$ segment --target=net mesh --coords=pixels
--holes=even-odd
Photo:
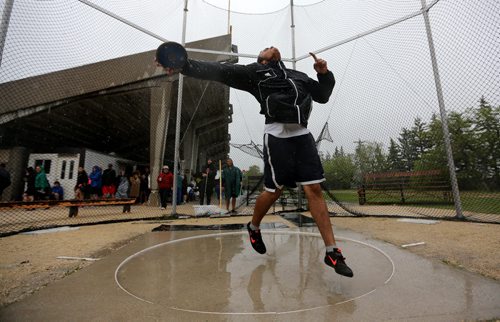
[[[2,20],[0,36],[0,160],[2,164],[2,183],[0,233],[4,234],[42,227],[145,218],[157,218],[170,214],[161,208],[158,177],[163,164],[180,167],[180,202],[199,203],[200,171],[207,158],[223,161],[230,155],[237,166],[252,177],[263,169],[261,142],[265,119],[258,112],[258,105],[251,95],[219,84],[187,79],[184,90],[181,129],[180,162],[174,162],[177,82],[164,76],[153,62],[154,50],[164,39],[181,42],[185,1],[88,1],[84,0],[22,1],[1,0]],[[336,86],[328,104],[314,104],[308,127],[317,140],[326,180],[323,186],[331,214],[339,215],[456,218],[440,110],[421,1],[415,0],[349,0],[297,1],[292,9],[287,1],[264,4],[233,0],[230,12],[227,1],[190,0],[186,14],[186,40],[192,47],[228,51],[220,37],[232,30],[229,42],[240,55],[238,63],[252,63],[261,49],[271,45],[279,48],[289,68],[293,67],[291,60],[296,59],[296,69],[316,78],[308,53],[313,52],[327,61],[336,78]],[[429,1],[427,5],[440,79],[463,215],[469,220],[498,223],[500,211],[500,40],[498,36],[500,4],[497,0]],[[88,190],[78,196],[78,166],[90,176],[95,165],[104,170],[111,164],[118,177],[122,172],[129,185],[121,204],[112,204],[99,183],[87,179]],[[78,216],[68,217],[72,205],[55,202],[55,181],[62,185],[65,203],[80,197]],[[44,186],[35,168],[42,165],[50,188]],[[130,212],[124,211],[127,199],[137,199]],[[243,190],[259,193],[263,183],[257,185]],[[206,55],[207,59],[228,60],[220,55]],[[105,206],[95,204],[102,199],[109,200]],[[180,212],[189,212],[192,207],[189,203]],[[214,184],[213,200],[219,194]],[[118,188],[120,182],[115,178],[112,185]],[[35,190],[32,181],[38,178]]]

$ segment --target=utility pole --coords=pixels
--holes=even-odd
[[[464,219],[464,215],[463,215],[459,190],[456,175],[449,130],[447,113],[445,107],[439,72],[437,62],[434,44],[432,36],[430,21],[428,13],[428,9],[423,10],[423,14],[427,35],[435,82],[435,84],[440,112],[443,133],[450,175],[451,184],[454,200],[456,212],[456,217],[460,219]],[[426,0],[421,0],[422,8],[426,8]]]
[[[6,0],[5,3],[3,10],[2,19],[0,23],[0,67],[2,63],[2,61],[4,48],[7,35],[8,28],[9,26],[10,18],[13,7],[14,0]]]

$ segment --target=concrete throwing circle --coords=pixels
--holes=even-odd
[[[248,243],[247,232],[234,232],[200,235],[173,240],[146,248],[126,258],[115,270],[115,282],[124,292],[141,301],[180,311],[204,314],[251,315],[262,314],[284,314],[314,310],[347,303],[372,293],[389,282],[394,274],[395,270],[394,262],[385,252],[370,244],[347,238],[337,237],[337,243],[342,249],[347,262],[354,272],[354,278],[346,278],[335,273],[333,269],[323,264],[324,246],[320,234],[296,231],[263,231],[263,237],[268,252],[264,255],[257,254]]]

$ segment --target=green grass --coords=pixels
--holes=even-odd
[[[359,199],[358,200],[358,195],[356,190],[331,190],[330,192],[332,193],[334,197],[338,199],[339,201],[343,202],[358,203]],[[324,194],[326,199],[328,200],[328,195]]]
[[[462,205],[462,209],[465,211],[493,214],[500,214],[500,192],[469,191],[467,191],[460,194]],[[332,194],[341,202],[358,203],[358,195],[356,190],[331,190]],[[435,203],[437,204],[428,203],[426,204],[405,204],[405,206],[436,208],[443,209],[454,209],[454,204],[443,204]],[[384,200],[381,198],[377,201],[381,202],[385,201],[388,203],[397,203],[397,199],[391,198]],[[328,201],[328,197],[325,193],[325,197]],[[411,203],[411,198],[407,200]]]
[[[494,193],[472,192],[461,192],[460,197],[463,211],[468,211],[481,213],[496,214],[500,214],[500,193]],[[430,205],[426,205],[426,207],[430,207],[448,209],[454,209],[454,205],[438,205],[434,206]]]

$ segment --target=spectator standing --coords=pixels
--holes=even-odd
[[[89,179],[87,174],[83,167],[80,166],[78,169],[77,179],[77,183],[74,189],[75,193],[75,199],[81,200],[86,199],[88,199],[90,194],[88,183]]]
[[[135,171],[131,177],[130,178],[130,192],[129,197],[132,198],[136,198],[135,204],[136,202],[137,204],[139,200],[140,190],[140,183],[141,185],[140,175],[138,171]]]
[[[44,169],[42,166],[36,166],[35,169],[36,174],[35,181],[35,200],[41,200],[46,198],[47,194],[47,189],[50,188],[47,179]]]
[[[183,203],[183,176],[178,173],[177,176],[176,188],[177,190],[177,200],[176,204],[179,205]]]
[[[232,207],[231,213],[236,213],[236,198],[240,195],[241,189],[242,174],[240,169],[234,166],[232,159],[228,158],[226,162],[226,166],[223,171],[222,176],[224,191],[226,202],[226,207],[229,213],[230,200]]]
[[[114,196],[116,192],[116,173],[114,169],[113,170],[113,166],[110,162],[107,169],[103,171],[102,178],[102,193],[104,198],[114,198]]]
[[[26,189],[23,195],[23,201],[27,202],[34,201],[35,193],[36,195],[35,183],[36,173],[33,167],[28,167],[25,173],[24,180],[26,183]]]
[[[187,175],[185,175],[183,176],[182,185],[182,190],[183,202],[187,203],[188,201],[187,186],[188,188]]]
[[[168,200],[171,196],[172,189],[173,183],[173,176],[171,172],[169,172],[169,167],[165,165],[164,165],[162,169],[162,171],[157,178],[158,185],[161,205],[160,208],[163,209],[161,210],[166,209]]]
[[[89,176],[90,182],[90,189],[91,199],[98,199],[102,194],[101,187],[102,189],[102,171],[100,167],[96,165],[92,168],[92,171]]]
[[[206,198],[206,205],[210,205],[212,193],[213,193],[215,182],[215,177],[217,172],[214,164],[213,164],[211,159],[207,159],[207,164],[203,167],[201,171],[202,175],[202,179],[200,182],[200,205],[204,205],[205,196]]]
[[[126,173],[125,169],[121,169],[120,173],[117,177],[116,179],[117,184],[116,182],[117,189],[115,194],[115,198],[120,199],[124,199],[128,198],[129,194],[130,184],[129,179]],[[124,205],[123,208],[123,213],[130,212],[131,207],[129,206],[131,205]]]
[[[223,194],[223,190],[221,191],[221,187],[220,182],[222,173],[218,170],[217,169],[216,175],[214,179],[215,192],[216,194],[217,200],[221,200],[221,193]]]
[[[10,174],[6,169],[6,165],[5,163],[1,163],[0,166],[0,199],[1,197],[3,192],[11,183],[11,179]]]
[[[140,203],[145,203],[149,200],[149,196],[151,191],[150,186],[150,173],[149,168],[146,167],[140,177],[141,181],[140,188]]]

